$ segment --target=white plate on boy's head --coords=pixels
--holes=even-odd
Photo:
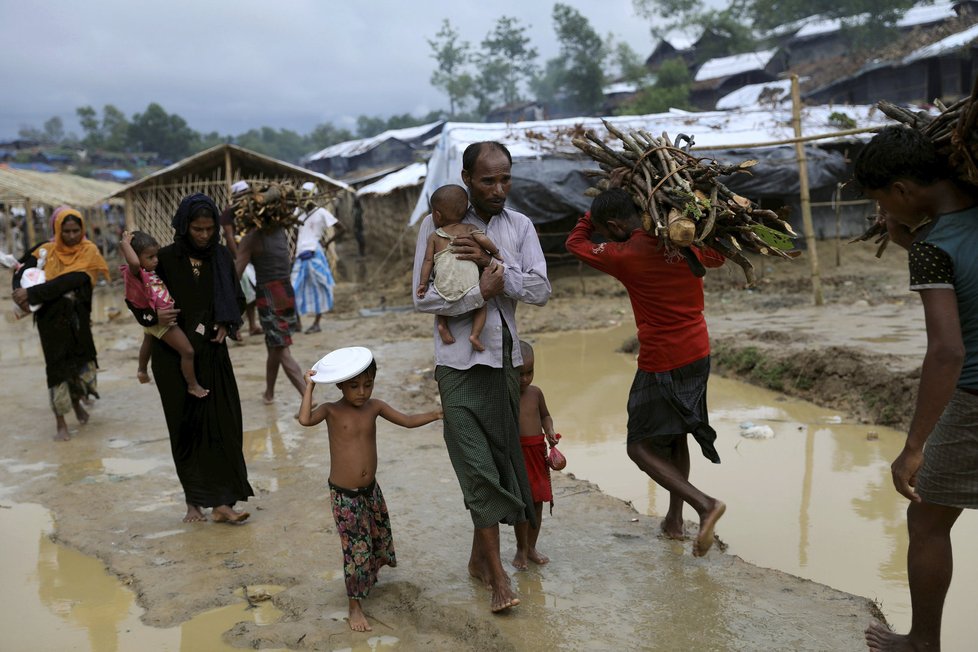
[[[311,369],[316,372],[311,378],[314,383],[340,383],[355,377],[367,369],[373,359],[371,351],[364,347],[355,346],[338,349],[329,353],[317,362]]]

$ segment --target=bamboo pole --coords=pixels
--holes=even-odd
[[[798,76],[792,74],[791,79],[792,107],[792,122],[796,139],[795,146],[798,163],[800,190],[800,200],[804,231],[811,269],[811,275],[813,298],[816,306],[823,306],[823,299],[819,273],[817,250],[812,218],[806,155],[803,142],[799,140],[802,136],[801,123],[801,105]]]
[[[858,134],[863,133],[876,132],[883,128],[881,126],[871,127],[857,128],[839,131],[808,136],[797,136],[793,138],[771,141],[755,143],[724,145],[708,145],[692,146],[689,150],[694,151],[722,150],[727,149],[746,149],[761,148],[789,144],[794,144]]]
[[[25,252],[36,244],[36,233],[32,203],[30,198],[25,199],[25,226],[27,237],[27,243],[25,248]]]
[[[126,230],[131,232],[136,230],[136,226],[132,196],[132,190],[127,190],[125,194],[125,216]]]
[[[226,199],[225,203],[230,203],[231,197],[232,173],[233,173],[230,152],[230,147],[226,147],[224,159],[225,159],[225,197]]]

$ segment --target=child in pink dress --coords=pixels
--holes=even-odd
[[[147,233],[137,231],[131,233],[127,231],[123,235],[120,247],[127,263],[122,269],[124,279],[126,300],[136,308],[157,310],[172,308],[174,303],[167,288],[155,271],[158,261],[159,243]],[[166,325],[158,324],[144,327],[144,337],[139,353],[137,377],[142,384],[150,382],[147,370],[153,337],[162,340],[181,356],[180,368],[187,384],[187,392],[198,398],[204,398],[210,393],[197,382],[194,366],[194,350],[186,335],[177,323]]]

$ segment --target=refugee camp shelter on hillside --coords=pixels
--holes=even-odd
[[[784,60],[774,48],[750,53],[746,53],[711,59],[703,63],[697,70],[690,88],[690,102],[693,106],[706,110],[713,110],[720,98],[745,85],[772,81],[777,79],[777,75],[785,69]]]
[[[320,193],[333,191],[340,195],[350,190],[348,185],[322,174],[230,144],[222,144],[188,157],[138,181],[115,190],[109,197],[124,199],[127,228],[137,228],[151,234],[161,243],[171,243],[173,235],[171,220],[184,196],[199,192],[209,195],[222,210],[229,203],[231,184],[242,179],[251,183],[290,182],[296,186],[308,181],[316,184]]]
[[[915,103],[928,104],[939,98],[947,104],[971,93],[978,67],[978,22],[965,29],[895,59],[870,62],[853,75],[841,78],[803,94],[806,100],[814,102],[869,102],[884,99],[896,103]]]
[[[505,144],[513,157],[512,188],[506,205],[531,217],[536,227],[550,260],[565,254],[563,243],[568,231],[589,206],[591,200],[582,193],[592,184],[584,172],[598,167],[571,144],[571,139],[589,129],[600,135],[610,147],[621,148],[620,142],[605,130],[600,118],[573,118],[549,121],[513,124],[447,123],[429,161],[424,186],[408,222],[415,226],[428,212],[428,199],[434,190],[447,183],[461,184],[461,157],[466,145],[491,139]],[[729,164],[757,158],[758,162],[750,175],[738,174],[723,180],[731,189],[768,207],[795,206],[790,219],[797,232],[802,232],[799,198],[800,186],[794,145],[745,148],[741,146],[793,138],[790,103],[747,107],[735,110],[694,113],[676,110],[661,114],[605,118],[622,130],[644,129],[656,135],[667,132],[674,141],[681,133],[693,136],[697,153]],[[829,197],[849,175],[845,148],[855,148],[872,134],[858,134],[817,141],[804,146],[809,168],[809,180],[814,202]],[[829,134],[840,130],[831,116],[840,112],[860,127],[880,127],[889,120],[872,106],[806,106],[802,112],[802,128],[805,135]],[[828,237],[835,234],[836,212],[826,207],[817,207],[812,211],[817,237]],[[855,235],[864,232],[863,208],[856,214],[845,216],[843,235]]]
[[[25,225],[24,238],[28,244],[21,244],[21,249],[7,252],[19,256],[24,253],[22,249],[50,236],[46,219],[58,205],[67,205],[78,210],[86,219],[91,237],[95,228],[106,230],[105,197],[117,191],[122,185],[117,183],[92,179],[62,172],[41,172],[0,167],[0,204],[4,205],[3,211],[8,215],[14,212],[28,216],[39,215]],[[3,226],[6,246],[13,245],[11,234],[11,221],[6,219]]]
[[[786,37],[780,49],[784,53],[786,66],[790,68],[805,62],[821,60],[847,55],[850,47],[844,28],[844,20],[837,18],[823,18],[817,16],[810,20],[800,22],[799,28],[793,35]],[[923,4],[910,8],[896,23],[897,29],[903,32],[952,20],[962,13],[967,12],[978,5],[974,0],[967,0],[962,2],[940,2],[933,4]]]
[[[344,181],[351,184],[372,180],[424,158],[422,153],[426,153],[425,141],[440,133],[444,120],[408,128],[389,130],[372,137],[347,141],[333,145],[302,159],[302,165],[310,169]]]

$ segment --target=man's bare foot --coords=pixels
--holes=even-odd
[[[438,320],[437,326],[437,330],[441,339],[444,344],[452,344],[456,341],[449,328],[442,320]]]
[[[205,398],[209,394],[209,390],[197,384],[193,385],[188,385],[187,392],[192,395],[198,398]]]
[[[897,634],[878,622],[874,622],[869,625],[865,631],[865,638],[869,650],[876,652],[911,652],[916,649],[908,635],[901,635]]]
[[[469,340],[471,344],[473,349],[479,352],[485,351],[485,346],[481,343],[480,339],[473,335],[470,335]]]
[[[699,531],[693,545],[693,555],[699,557],[705,555],[712,546],[714,542],[714,529],[716,524],[720,517],[724,514],[726,507],[722,501],[714,500],[714,506],[701,517],[700,526]]]
[[[475,562],[470,560],[468,567],[468,571],[471,577],[475,578],[485,585],[486,588],[491,590],[491,575],[485,567],[486,566],[478,564]]]
[[[349,615],[348,622],[351,630],[360,632],[373,631],[361,607],[359,600],[349,599]]]
[[[83,425],[88,423],[90,417],[89,413],[85,410],[80,401],[73,404],[74,411],[77,419],[79,423]]]
[[[199,506],[187,504],[187,512],[182,521],[186,523],[199,522],[204,522],[208,520],[207,518]]]
[[[226,505],[224,505],[213,508],[211,513],[212,519],[215,523],[241,523],[249,518],[250,513],[243,511],[239,512]]]
[[[251,325],[249,329],[249,335],[261,335],[265,332],[263,330],[260,326],[255,325]]]
[[[677,540],[686,540],[687,536],[685,530],[684,523],[680,522],[678,525],[667,520],[664,518],[660,525],[661,536],[668,539]]]
[[[498,613],[520,604],[520,600],[514,596],[507,577],[506,581],[495,582],[489,586],[492,593],[491,604],[491,612]]]
[[[263,393],[262,398],[264,406],[265,405],[271,405],[275,403],[274,395],[270,396],[267,394]]]
[[[146,384],[150,382],[150,376],[146,370],[137,370],[137,377],[138,381],[142,384]]]
[[[534,548],[531,548],[527,554],[527,558],[534,563],[540,565],[544,565],[550,562],[548,556],[544,555]]]

